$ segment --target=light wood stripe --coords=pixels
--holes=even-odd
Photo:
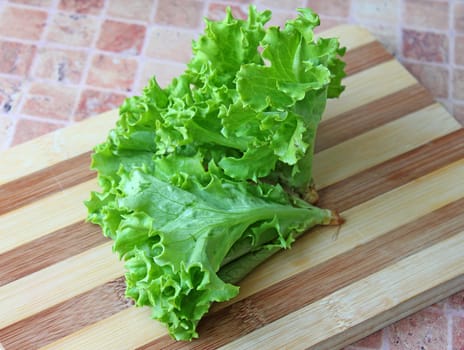
[[[97,116],[99,118],[89,118],[81,122],[59,130],[55,131],[14,147],[4,152],[0,153],[0,163],[4,169],[8,169],[8,171],[0,171],[0,185],[7,183],[45,168],[57,163],[80,155],[84,152],[91,150],[94,146],[102,142],[106,139],[106,132],[103,131],[113,128],[118,118],[118,110],[113,110]],[[101,132],[95,132],[97,129]]]
[[[419,147],[366,170],[332,185],[324,188],[319,191],[320,199],[318,203],[321,207],[330,208],[340,212],[355,206],[373,198],[382,192],[386,192],[416,179],[430,172],[432,172],[448,164],[464,158],[464,129],[463,128],[427,143]]]
[[[434,100],[430,93],[418,83],[367,104],[341,114],[333,118],[323,121],[318,128],[315,150],[319,152],[368,131],[387,123],[424,108],[434,103]]]
[[[52,193],[55,193],[88,180],[96,176],[95,172],[89,170],[90,162],[90,152],[87,152],[73,158],[69,159],[65,162],[60,162],[52,166],[31,174],[12,181],[0,186],[0,196],[2,200],[0,203],[0,215],[20,207],[38,200]]]
[[[320,300],[300,310],[286,316],[270,324],[223,347],[223,349],[244,349],[251,340],[256,348],[267,349],[287,348],[292,349],[333,349],[334,344],[329,343],[323,344],[325,340],[356,326],[367,320],[383,314],[384,323],[392,321],[393,315],[382,312],[407,302],[410,309],[404,308],[402,316],[406,316],[419,307],[423,307],[430,302],[422,303],[420,298],[414,303],[414,297],[419,293],[429,294],[432,289],[439,288],[444,292],[438,297],[443,297],[460,289],[464,282],[464,276],[461,268],[464,263],[464,232],[461,233],[411,256],[407,257],[391,266],[335,292]],[[449,290],[439,287],[449,283]],[[424,268],[424,261],[432,262]],[[443,252],[447,254],[447,259],[442,258]],[[335,345],[343,346],[344,342]],[[284,336],[291,333],[292,337]],[[322,313],[326,316],[321,318]],[[311,328],[311,332],[306,331]]]
[[[102,234],[99,226],[80,221],[24,244],[14,249],[0,255],[0,286],[6,284],[52,265],[60,261],[80,253],[108,241]]]
[[[96,180],[91,180],[64,190],[49,196],[43,199],[0,216],[0,254],[52,232],[56,231],[74,223],[84,220],[87,214],[83,201],[88,199],[90,191],[99,189]],[[49,216],[43,215],[43,208],[47,208],[48,213],[54,213]]]
[[[241,284],[241,292],[238,298],[232,302],[219,304],[213,309],[218,310],[229,306],[235,302],[242,300],[274,284],[285,288],[285,283],[280,281],[304,271],[326,263],[331,257],[341,255],[363,244],[374,244],[368,241],[377,239],[388,232],[396,232],[399,226],[404,225],[413,220],[417,220],[422,216],[433,210],[459,199],[464,193],[464,187],[456,192],[452,186],[443,189],[441,183],[451,184],[458,177],[464,175],[464,161],[460,161],[426,176],[404,186],[400,189],[382,195],[351,210],[346,211],[343,215],[348,220],[339,233],[337,242],[333,241],[335,230],[331,228],[318,229],[299,239],[290,252],[279,254],[260,267]],[[395,209],[406,197],[410,203],[419,203],[400,212]],[[389,225],[378,225],[379,219],[382,215]],[[370,232],[368,237],[357,234],[360,227],[363,232]],[[74,339],[80,339],[85,336],[81,333],[80,336],[75,335]],[[434,233],[444,234],[445,230],[440,229]],[[427,191],[433,195],[422,198]],[[418,235],[425,239],[427,235]],[[459,210],[461,203],[455,207]],[[119,315],[115,315],[112,321]],[[106,328],[101,324],[102,329]]]
[[[132,307],[116,314],[104,320],[86,327],[77,332],[45,346],[40,350],[80,350],[101,349],[122,350],[133,349],[146,343],[158,337],[166,334],[166,330],[160,323],[156,322],[151,319],[151,311],[147,308],[138,308]]]
[[[316,185],[322,188],[355,174],[372,166],[373,162],[381,163],[391,158],[415,148],[423,144],[460,128],[460,124],[453,118],[437,103],[431,106],[389,123],[358,136],[318,153],[314,157],[314,170],[313,174]],[[408,140],[400,143],[394,140]],[[416,130],[412,134],[411,130]]]
[[[123,274],[123,265],[118,259],[116,255],[111,253],[111,243],[106,243],[60,262],[37,272],[0,287],[0,310],[2,310],[2,318],[0,318],[0,329],[37,313],[107,282],[114,280]]]
[[[393,92],[406,88],[417,83],[416,79],[408,73],[406,69],[399,64],[396,60],[391,60],[346,78],[342,81],[346,88],[342,95],[337,99],[330,100],[324,113],[323,119],[327,120],[347,111],[352,110],[361,106],[372,102],[382,97],[387,96]],[[384,78],[388,76],[388,81]]]
[[[63,302],[32,316],[28,317],[0,330],[0,338],[8,349],[35,349],[51,342],[57,340],[94,322],[110,317],[115,313],[130,307],[132,303],[124,297],[125,289],[124,277],[116,280],[106,283],[91,290]],[[59,327],[52,326],[59,318]]]

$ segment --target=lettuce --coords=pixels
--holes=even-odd
[[[105,142],[95,147],[91,167],[97,171],[101,192],[93,192],[87,202],[88,220],[101,226],[104,235],[114,240],[113,250],[126,262],[126,295],[134,300],[137,306],[151,306],[153,317],[166,324],[171,335],[178,340],[189,340],[198,336],[196,326],[213,302],[226,301],[236,296],[240,290],[236,284],[259,264],[281,249],[289,248],[296,238],[313,226],[337,223],[339,218],[333,211],[316,207],[303,199],[312,191],[312,161],[316,131],[328,98],[337,97],[343,90],[344,63],[339,59],[344,53],[336,38],[314,40],[313,28],[319,24],[319,17],[309,9],[300,9],[297,19],[287,22],[285,28],[264,27],[271,15],[270,11],[259,12],[251,5],[247,21],[234,19],[229,9],[223,21],[206,21],[205,33],[193,45],[193,56],[185,71],[163,90],[153,77],[141,95],[126,99],[120,108],[120,118]]]

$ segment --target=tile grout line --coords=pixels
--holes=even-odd
[[[87,55],[87,59],[84,65],[80,82],[77,86],[78,90],[74,107],[72,108],[70,120],[71,124],[76,122],[75,116],[79,107],[81,98],[84,91],[87,87],[86,81],[95,56],[95,49],[99,38],[101,33],[101,29],[104,21],[106,12],[108,7],[108,1],[103,1],[104,5],[100,12],[99,16],[93,16],[97,19],[98,23],[97,29],[95,31],[92,41],[88,47]]]
[[[447,349],[445,350],[452,350],[453,346],[452,327],[452,316],[451,316],[449,308],[448,303],[445,303],[444,308],[444,312],[447,324],[447,329],[446,327],[447,333]]]
[[[449,59],[448,70],[449,74],[448,79],[448,99],[450,102],[451,108],[451,112],[454,116],[455,112],[454,111],[454,82],[453,84],[454,78],[454,70],[453,68],[455,64],[455,46],[454,19],[454,14],[455,0],[449,0],[448,4],[449,4],[448,14],[449,18],[448,30],[449,46]]]
[[[61,127],[70,126],[69,121],[65,120],[54,119],[50,118],[33,115],[23,114],[25,113],[19,113],[18,116],[21,120],[26,120],[39,122],[63,126]]]
[[[142,91],[135,91],[142,85],[141,82],[143,66],[146,61],[146,51],[149,44],[149,39],[154,30],[154,22],[157,10],[158,2],[156,0],[152,2],[152,9],[150,10],[149,19],[145,26],[145,34],[143,42],[139,53],[136,58],[137,60],[137,68],[132,84],[131,92],[132,91],[131,95],[139,94]]]
[[[389,335],[390,337],[389,329],[388,327],[384,327],[382,330],[382,342],[380,350],[390,350],[389,341]]]

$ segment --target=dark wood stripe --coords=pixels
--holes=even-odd
[[[4,347],[9,350],[36,349],[66,336],[84,327],[106,318],[130,306],[132,303],[124,297],[125,285],[124,278],[121,277],[68,300],[4,328],[0,330],[0,338]]]
[[[189,343],[183,342],[174,342],[169,336],[164,336],[139,348],[139,350],[156,349],[215,349],[251,332],[284,316],[300,309],[354,282],[383,269],[405,257],[413,254],[461,232],[464,228],[464,222],[461,217],[464,204],[463,198],[424,216],[412,222],[391,231],[346,253],[337,256],[324,263],[309,269],[260,291],[223,309],[209,315],[204,318],[199,328],[200,338]]]
[[[367,104],[341,114],[328,120],[322,121],[318,129],[315,150],[319,152],[354,137],[411,113],[426,107],[434,103],[434,100],[431,94],[419,84],[414,85],[401,90]]]
[[[384,48],[380,42],[375,41],[370,43],[366,44],[354,49],[347,51],[343,59],[346,63],[346,70],[347,75],[352,75],[360,72],[364,70],[380,64],[392,59],[394,57]]]
[[[319,192],[320,200],[318,204],[322,207],[330,208],[341,212],[347,209],[367,201],[379,195],[405,184],[426,174],[436,170],[450,163],[464,158],[464,129],[463,128],[444,136],[431,141],[421,146],[382,163],[372,167],[320,190]]]
[[[97,174],[89,169],[90,163],[90,152],[87,152],[25,176],[2,185],[0,187],[0,215],[8,212],[38,200],[46,196],[64,189],[81,183],[95,177]]]
[[[15,248],[0,255],[0,286],[8,283],[44,268],[103,243],[108,240],[102,235],[100,227],[89,223],[77,222],[61,229]]]

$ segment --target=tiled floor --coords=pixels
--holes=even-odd
[[[191,41],[203,28],[202,16],[214,19],[222,18],[226,6],[230,6],[236,16],[245,17],[249,0],[0,0],[0,150],[118,106],[126,96],[137,94],[151,76],[155,74],[162,86],[183,70],[183,65],[189,58]],[[288,18],[294,17],[296,7],[310,6],[321,15],[323,29],[342,23],[358,23],[370,29],[459,121],[464,122],[464,0],[255,0],[259,8],[271,8],[275,14],[270,24],[281,24]],[[464,350],[464,291],[378,332],[347,349],[389,349]]]

